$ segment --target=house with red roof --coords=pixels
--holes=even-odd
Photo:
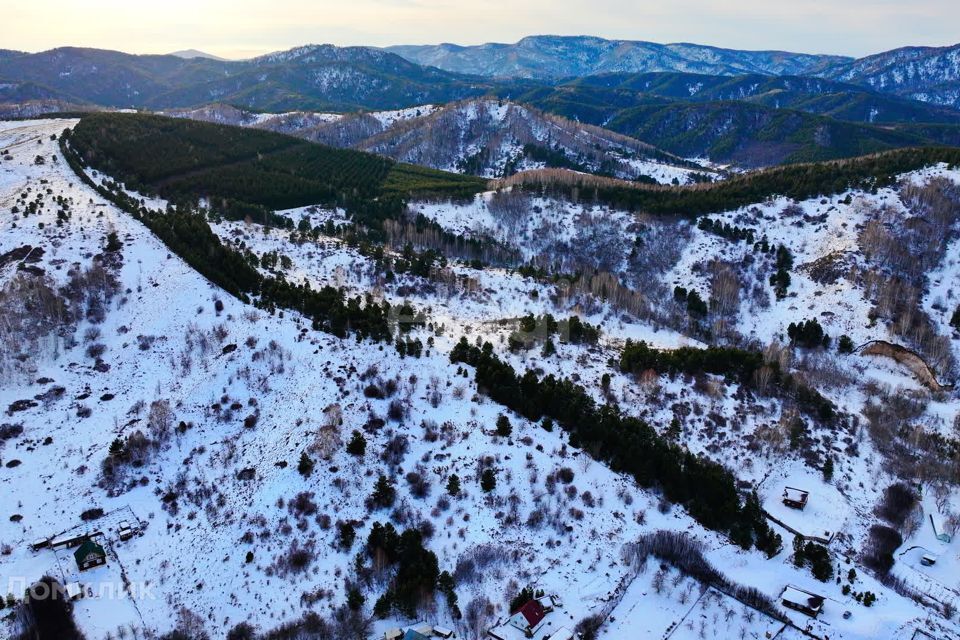
[[[509,625],[523,632],[528,636],[535,634],[542,626],[546,616],[546,612],[540,602],[534,599],[529,601],[512,614],[508,622]]]

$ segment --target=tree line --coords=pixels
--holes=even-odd
[[[721,181],[680,187],[647,185],[554,169],[523,172],[493,184],[499,187],[519,187],[542,195],[601,204],[629,211],[641,211],[652,214],[692,217],[736,208],[763,201],[776,195],[799,200],[841,193],[849,189],[873,190],[895,184],[899,174],[943,162],[953,166],[960,164],[960,147],[924,147],[899,149],[850,159],[783,166],[744,174]]]
[[[733,474],[723,466],[668,441],[641,419],[623,415],[611,405],[598,406],[584,388],[565,378],[560,380],[551,374],[542,378],[530,370],[521,375],[496,356],[490,343],[477,348],[462,338],[451,352],[451,362],[474,366],[478,388],[492,399],[532,421],[548,418],[568,433],[571,446],[580,448],[615,471],[630,474],[642,487],[659,489],[667,500],[684,506],[693,518],[707,527],[730,535],[731,539],[745,549],[755,545],[773,556],[779,543],[754,499],[748,499],[742,504]]]
[[[672,350],[659,350],[651,347],[644,341],[634,342],[628,339],[622,352],[619,364],[620,372],[638,374],[651,370],[660,375],[674,376],[682,374],[695,376],[705,374],[720,375],[730,380],[750,387],[760,392],[768,392],[772,389],[780,395],[792,399],[801,411],[826,424],[832,423],[837,415],[834,405],[817,391],[787,372],[782,371],[777,362],[766,362],[761,352],[731,347],[709,346],[705,348],[683,347]]]

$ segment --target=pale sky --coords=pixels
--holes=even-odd
[[[0,0],[0,48],[37,51],[65,45],[113,49],[136,53],[166,53],[190,47],[228,58],[247,57],[309,43],[380,46],[398,44],[512,42],[531,34],[589,35],[660,42],[692,42],[739,49],[771,49],[861,56],[907,45],[946,45],[960,42],[960,0],[657,0],[475,0],[468,2],[439,0]]]

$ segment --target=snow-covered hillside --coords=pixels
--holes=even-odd
[[[635,139],[607,130],[548,114],[527,106],[506,101],[478,99],[438,106],[426,105],[398,110],[343,115],[303,112],[279,114],[251,113],[226,105],[213,105],[197,109],[164,112],[168,115],[224,124],[256,127],[305,138],[315,142],[377,153],[404,162],[491,178],[512,174],[519,170],[557,166],[633,180],[647,180],[663,184],[688,184],[698,180],[721,179],[722,174],[704,164],[682,160]]]
[[[867,85],[879,91],[894,93],[916,100],[955,108],[960,107],[960,44],[947,47],[906,47],[865,57],[849,63],[835,67],[825,72],[828,77]]]
[[[870,312],[887,293],[865,273],[881,259],[892,272],[898,254],[878,235],[937,218],[941,194],[960,183],[959,172],[938,166],[904,177],[903,187],[793,203],[778,199],[710,216],[789,249],[793,259],[786,295],[777,300],[768,281],[776,257],[687,221],[632,216],[626,212],[509,192],[483,194],[470,204],[415,202],[409,208],[454,233],[496,239],[545,272],[484,266],[452,258],[420,275],[396,267],[412,229],[398,229],[382,256],[318,230],[350,222],[347,213],[311,207],[287,211],[295,230],[218,220],[210,225],[223,242],[252,253],[261,271],[423,310],[427,321],[402,335],[423,353],[403,356],[394,346],[317,333],[300,314],[246,305],[206,281],[142,225],[81,182],[63,159],[56,138],[73,120],[0,123],[0,295],[3,301],[0,365],[0,595],[13,594],[47,573],[88,593],[74,604],[75,618],[90,640],[181,630],[221,639],[241,621],[265,631],[315,613],[335,626],[339,637],[383,638],[386,631],[423,622],[453,629],[459,638],[525,637],[508,623],[510,600],[525,586],[541,592],[550,609],[532,637],[541,640],[600,621],[599,638],[911,638],[917,629],[939,638],[960,638],[956,617],[960,570],[957,547],[931,534],[930,518],[949,527],[960,510],[956,480],[924,466],[923,498],[911,513],[892,574],[903,582],[881,581],[860,560],[880,503],[903,469],[875,438],[883,420],[868,405],[911,397],[913,437],[929,432],[956,437],[957,394],[926,391],[903,366],[882,357],[787,346],[788,324],[816,317],[832,337],[904,342],[929,355],[935,342]],[[785,543],[775,556],[743,550],[664,498],[571,445],[565,431],[532,422],[496,403],[449,354],[462,335],[472,344],[490,341],[496,354],[515,368],[568,377],[625,414],[643,417],[665,436],[730,467],[746,487],[755,486]],[[722,376],[633,374],[615,367],[627,339],[667,350],[713,342],[758,346],[835,402],[841,418],[827,425],[797,411],[792,398],[761,393]],[[443,596],[423,598],[419,619],[372,619],[373,605],[388,587],[388,568],[366,556],[365,543],[376,522],[420,531],[442,570],[451,572],[463,617],[457,620]],[[960,357],[948,320],[959,299],[955,237],[946,250],[928,249],[931,266],[916,301],[948,346],[943,364]],[[509,348],[522,316],[549,314],[562,319],[574,314],[600,329],[597,343]],[[726,580],[711,586],[646,550],[658,530],[685,535]],[[99,528],[107,565],[80,572],[72,549],[30,548],[33,541]],[[791,529],[828,542],[835,578],[823,583],[794,562]],[[783,608],[781,595],[791,586],[826,598],[817,620]],[[717,303],[706,320],[691,318],[673,294],[678,285]],[[754,608],[736,587],[754,587],[781,610],[782,620]],[[786,510],[780,498],[788,485],[810,491],[808,510]],[[388,506],[375,491],[386,483],[397,493]],[[934,568],[922,566],[920,547],[938,556]],[[121,520],[137,529],[131,540],[120,540]],[[344,605],[353,591],[365,597],[354,611]],[[827,456],[837,465],[831,480],[820,469]],[[380,115],[398,128],[414,118]],[[365,450],[346,447],[361,433]],[[498,428],[498,417],[508,416],[509,434]]]

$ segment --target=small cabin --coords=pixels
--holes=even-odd
[[[125,541],[130,539],[135,535],[135,530],[131,527],[127,521],[121,521],[118,526],[118,534],[121,541]]]
[[[105,565],[107,561],[106,553],[102,546],[89,538],[79,546],[79,548],[73,553],[79,570],[82,571]]]
[[[384,640],[400,640],[403,636],[403,631],[398,628],[388,629],[384,634]]]
[[[924,566],[933,566],[936,562],[936,557],[930,554],[924,554],[921,558],[921,564]]]
[[[807,504],[808,500],[809,492],[799,489],[791,487],[785,487],[782,498],[783,504],[793,509],[803,510]]]
[[[543,597],[537,598],[537,601],[541,606],[545,614],[554,611],[554,606],[552,598],[549,596],[545,596]]]
[[[822,596],[810,593],[792,586],[788,586],[781,595],[781,599],[783,606],[805,614],[815,619],[821,612],[823,608],[825,600]]]
[[[439,638],[448,639],[454,637],[454,632],[450,629],[440,626],[434,626],[433,630],[433,634]]]
[[[65,585],[65,594],[69,601],[75,601],[84,597],[84,591],[80,583],[72,582]]]
[[[547,639],[550,640],[574,640],[574,636],[572,632],[568,629],[566,627],[562,627]]]

